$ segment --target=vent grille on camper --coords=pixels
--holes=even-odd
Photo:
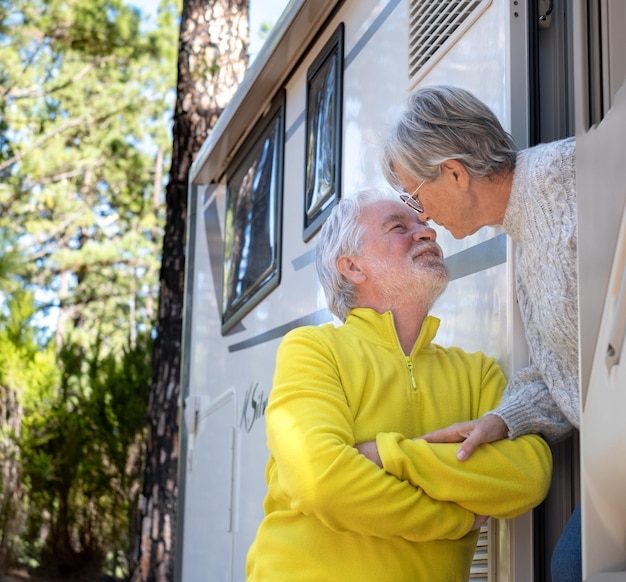
[[[473,0],[459,1],[450,0],[443,2],[439,0],[411,0],[409,10],[409,77],[414,84],[436,63],[455,42],[458,37],[463,34],[488,6],[492,0]]]

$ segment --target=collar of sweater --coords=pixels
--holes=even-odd
[[[529,232],[528,225],[528,220],[532,212],[533,201],[530,195],[528,187],[529,159],[530,150],[525,150],[518,153],[515,170],[511,186],[511,191],[503,222],[503,227],[506,232],[515,242],[522,243]]]
[[[355,308],[350,311],[344,325],[349,326],[351,330],[366,337],[370,341],[387,345],[393,345],[396,349],[400,345],[395,326],[394,318],[391,310],[381,314],[370,308]],[[417,339],[410,353],[423,350],[431,344],[435,337],[440,325],[440,319],[429,315],[424,319]]]

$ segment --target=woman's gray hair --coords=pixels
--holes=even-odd
[[[338,259],[343,255],[354,256],[359,256],[361,252],[365,227],[360,220],[364,208],[373,202],[383,199],[398,199],[387,191],[372,188],[365,188],[356,192],[350,197],[341,199],[331,212],[320,232],[316,249],[316,266],[319,280],[323,288],[327,302],[329,310],[341,320],[345,321],[349,311],[356,306],[357,294],[355,286],[340,273],[337,266]]]
[[[403,189],[396,172],[398,167],[415,180],[434,181],[441,175],[441,163],[451,159],[461,162],[472,177],[491,177],[515,168],[517,149],[512,136],[504,130],[496,116],[486,105],[467,90],[456,87],[442,85],[420,88],[410,93],[407,107],[387,137],[383,147],[382,164],[383,175],[394,188]]]

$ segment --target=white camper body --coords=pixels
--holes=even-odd
[[[624,329],[609,319],[624,312],[624,252],[616,253],[624,205],[624,181],[618,170],[626,166],[625,132],[602,126],[605,115],[625,127],[624,63],[613,55],[625,54],[626,20],[622,2],[484,0],[443,2],[432,0],[292,0],[196,159],[190,174],[184,326],[176,580],[183,582],[244,581],[246,554],[262,518],[267,456],[264,413],[272,382],[276,349],[284,334],[295,326],[332,321],[317,280],[314,263],[315,235],[333,201],[367,185],[386,187],[379,164],[381,140],[405,104],[408,92],[418,85],[453,84],[470,89],[493,109],[520,147],[576,134],[585,145],[578,150],[580,206],[581,329],[586,331],[582,350],[594,352],[598,333],[623,339]],[[528,353],[515,299],[512,244],[500,228],[487,228],[461,241],[436,228],[453,280],[431,312],[442,320],[436,342],[494,355],[508,375],[528,363]],[[623,364],[595,370],[589,391],[593,355],[580,360],[587,408],[582,420],[605,436],[581,444],[597,461],[582,472],[584,507],[586,575],[626,569],[626,506],[616,493],[624,488],[624,433],[617,449],[610,445],[625,425],[613,403],[625,401]],[[489,522],[476,555],[473,579],[510,581],[548,580],[549,556],[573,506],[581,498],[577,437],[556,447],[554,485],[543,507],[512,522]],[[260,207],[252,198],[266,187],[267,195]],[[605,180],[601,185],[594,176],[607,164]],[[598,357],[604,361],[607,340],[601,339]],[[613,409],[612,428],[601,421]],[[607,373],[617,386],[604,390]],[[618,270],[609,283],[614,254]],[[623,342],[611,338],[612,345],[623,349]],[[607,288],[612,302],[604,307]],[[328,103],[314,100],[328,94]],[[595,542],[606,548],[596,553]]]

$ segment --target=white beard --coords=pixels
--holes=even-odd
[[[420,299],[429,309],[446,288],[449,278],[447,267],[439,258],[429,254],[425,254],[413,259],[411,255],[407,255],[406,260],[398,265],[392,266],[389,261],[370,257],[366,258],[367,265],[376,290],[380,295],[388,309],[409,298]]]

